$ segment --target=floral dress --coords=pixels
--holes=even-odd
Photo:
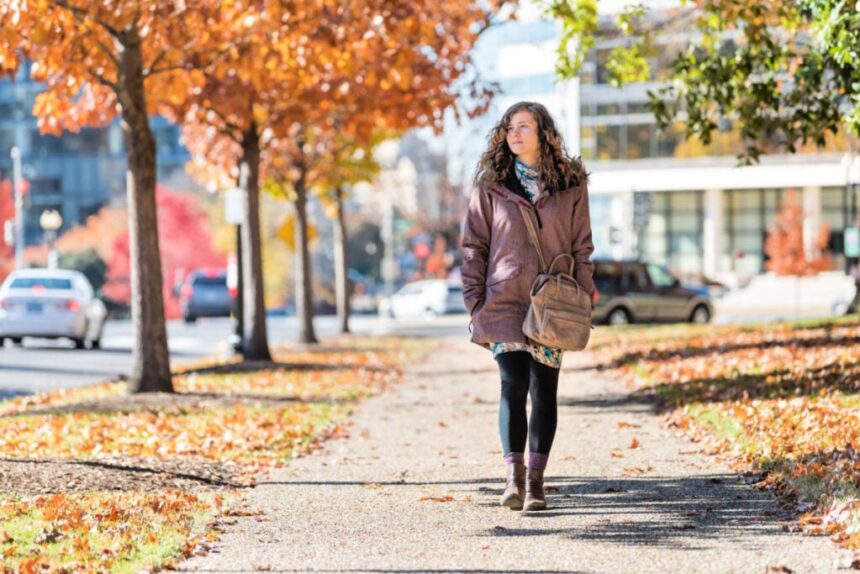
[[[560,368],[563,350],[536,345],[514,342],[497,342],[489,344],[494,358],[503,353],[519,351],[529,352],[533,359],[539,363],[555,368]],[[535,201],[539,193],[538,171],[528,167],[518,159],[515,160],[515,167],[517,176],[531,201]]]

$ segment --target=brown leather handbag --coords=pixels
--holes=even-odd
[[[575,260],[571,254],[565,253],[556,256],[548,267],[546,262],[534,224],[526,208],[520,206],[531,240],[538,253],[541,270],[533,282],[530,293],[530,303],[523,325],[523,333],[530,339],[543,346],[568,350],[583,350],[587,345],[592,327],[591,315],[592,311],[591,298],[573,277]],[[570,259],[569,272],[553,272],[556,262],[565,259]]]

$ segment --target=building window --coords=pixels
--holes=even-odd
[[[750,276],[764,272],[764,264],[767,258],[764,252],[764,241],[767,235],[768,226],[773,220],[785,191],[781,189],[727,190],[725,196],[726,216],[724,221],[723,242],[724,256],[723,260],[728,262],[729,268],[723,271],[730,271],[742,276]]]
[[[650,207],[647,223],[640,236],[640,253],[647,262],[665,264],[681,277],[698,277],[703,271],[703,241],[704,195],[703,191],[679,191],[650,193]]]
[[[598,160],[608,160],[617,159],[621,157],[623,147],[621,126],[613,125],[598,125],[595,129],[597,138],[596,155]]]
[[[652,157],[652,141],[654,134],[654,125],[650,124],[636,124],[627,126],[628,133],[627,150],[627,159],[640,159]]]

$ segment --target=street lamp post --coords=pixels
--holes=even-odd
[[[55,244],[57,232],[62,225],[63,219],[58,210],[46,210],[41,213],[39,221],[44,232],[49,245],[48,260],[48,269],[56,269],[58,266],[58,257],[55,248]]]
[[[13,146],[10,153],[13,164],[12,175],[12,179],[15,208],[15,265],[16,269],[24,269],[24,196],[21,181],[22,181],[21,152],[17,146]]]

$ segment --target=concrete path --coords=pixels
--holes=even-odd
[[[249,506],[266,510],[265,517],[243,517],[225,533],[210,554],[183,562],[180,569],[210,572],[276,571],[281,572],[705,572],[832,572],[840,554],[828,538],[812,538],[786,532],[778,519],[779,507],[770,495],[740,482],[732,471],[697,451],[697,445],[664,430],[649,405],[630,400],[622,384],[578,366],[582,355],[568,354],[560,383],[560,423],[547,475],[549,511],[523,514],[496,505],[503,486],[504,467],[497,436],[497,369],[489,353],[460,339],[451,339],[429,361],[410,369],[401,386],[359,405],[349,438],[330,441],[321,452],[298,460],[273,474],[249,494]]]

